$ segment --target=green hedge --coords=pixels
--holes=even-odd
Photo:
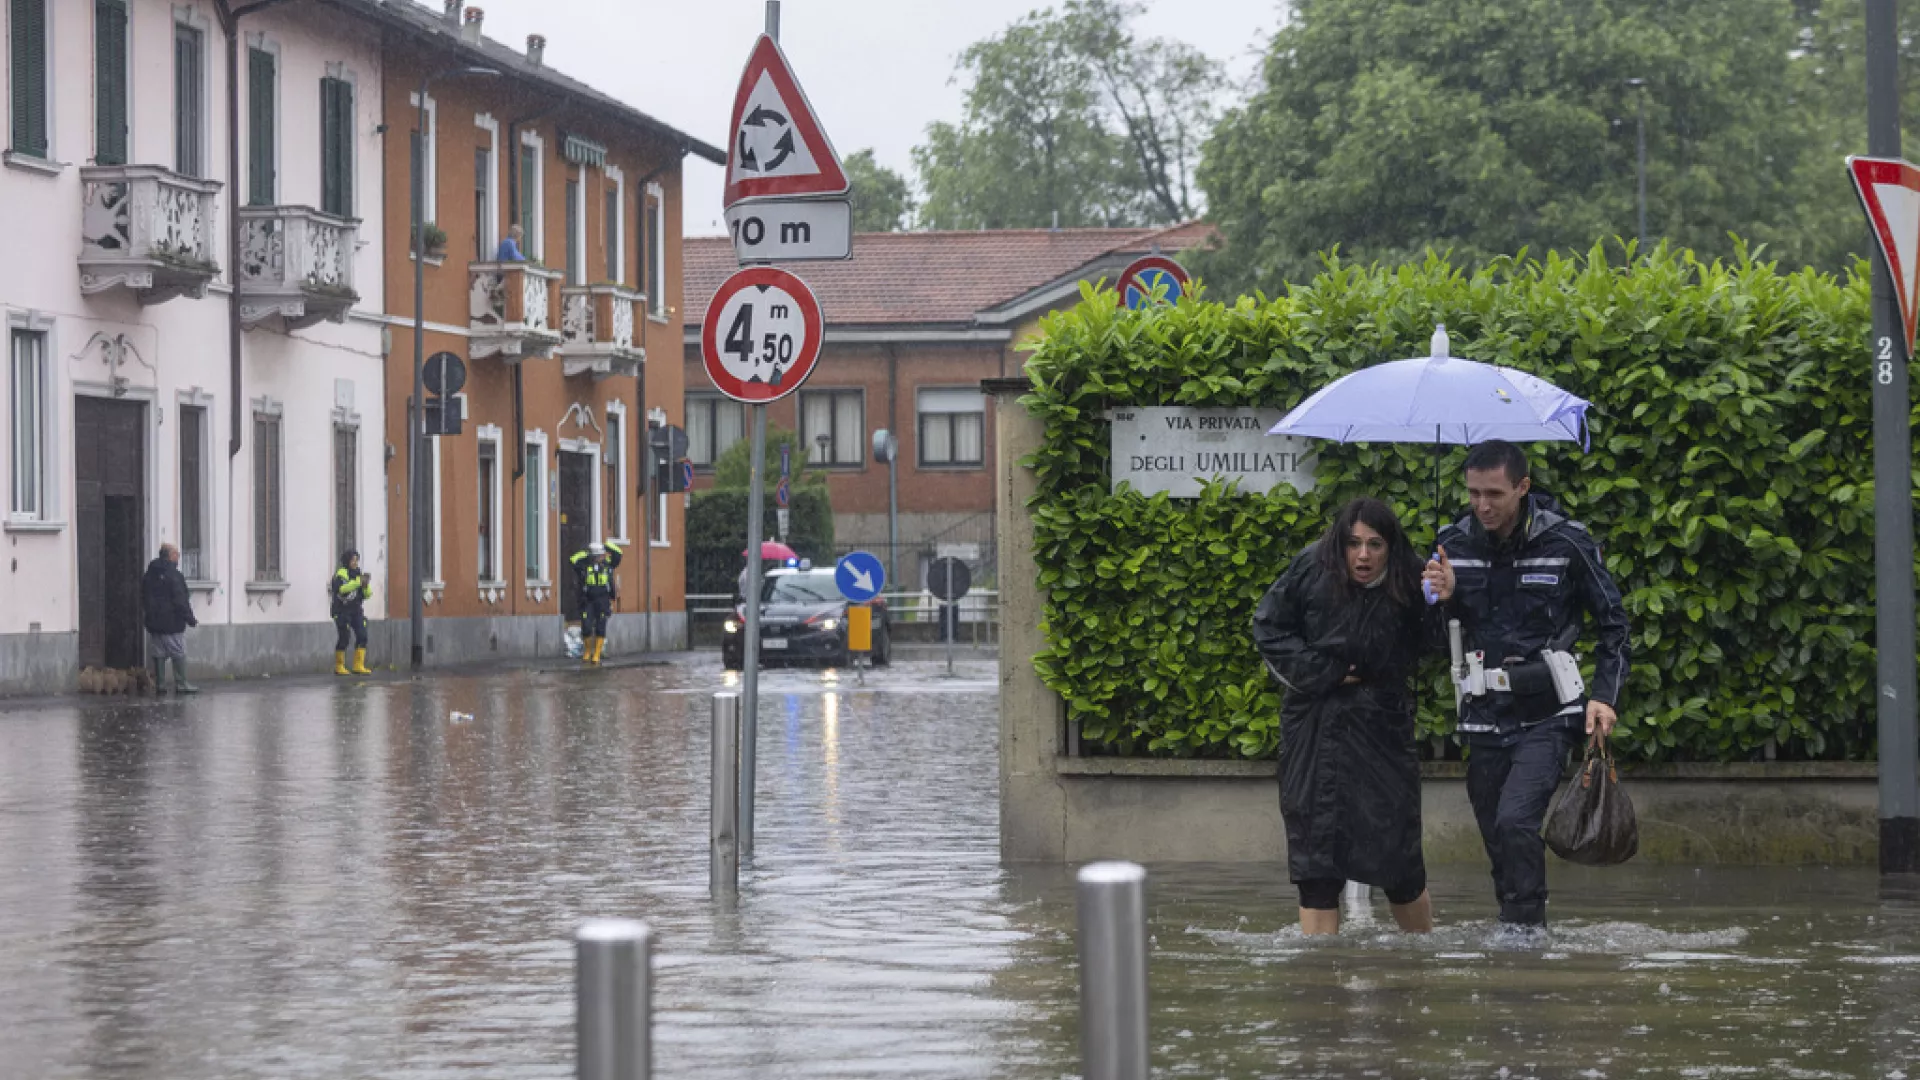
[[[688,516],[687,592],[694,595],[733,594],[744,562],[749,496],[747,491],[714,489],[694,493]],[[811,484],[793,488],[789,543],[800,555],[829,566],[834,556],[834,527],[828,492],[824,484]],[[768,539],[775,537],[776,509],[771,491],[764,497],[764,530]]]
[[[1108,490],[1109,406],[1183,405],[1291,407],[1329,380],[1382,359],[1424,355],[1435,321],[1448,325],[1455,354],[1529,370],[1593,401],[1593,449],[1550,443],[1530,448],[1537,480],[1598,535],[1633,622],[1634,667],[1622,710],[1624,754],[1650,760],[1745,760],[1772,744],[1782,758],[1871,758],[1874,749],[1868,292],[1864,265],[1844,282],[1810,272],[1784,273],[1744,251],[1728,266],[1662,250],[1630,268],[1611,265],[1599,247],[1583,259],[1501,260],[1467,273],[1434,256],[1421,266],[1359,268],[1330,260],[1324,274],[1280,299],[1244,298],[1232,306],[1194,300],[1151,314],[1117,311],[1109,293],[1047,318],[1027,367],[1035,389],[1022,402],[1046,423],[1043,449],[1026,459],[1040,485],[1032,506],[1047,647],[1034,660],[1043,680],[1063,696],[1085,739],[1119,753],[1258,758],[1276,749],[1279,700],[1250,642],[1248,622],[1258,597],[1343,500],[1365,492],[1389,499],[1422,546],[1432,538],[1431,447],[1321,444],[1318,491],[1243,493],[1214,484],[1196,501]],[[1436,657],[1420,715],[1423,736],[1452,731],[1452,695]],[[1459,448],[1447,452],[1443,474],[1450,517],[1464,505]]]

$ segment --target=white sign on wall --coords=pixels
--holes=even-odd
[[[1218,477],[1238,480],[1241,491],[1263,494],[1282,481],[1303,492],[1314,488],[1314,441],[1290,436],[1270,436],[1265,433],[1281,419],[1283,411],[1243,408],[1135,407],[1111,410],[1111,479],[1115,489],[1123,481],[1145,494],[1167,493],[1172,498],[1197,498],[1205,482]]]

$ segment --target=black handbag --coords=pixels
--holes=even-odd
[[[1637,822],[1633,806],[1620,784],[1610,747],[1603,736],[1596,735],[1589,743],[1580,770],[1553,803],[1541,831],[1547,845],[1561,858],[1583,865],[1598,866],[1621,865],[1634,857],[1638,849]]]

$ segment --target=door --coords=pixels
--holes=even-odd
[[[564,617],[570,621],[577,620],[581,613],[578,595],[578,580],[570,561],[573,555],[598,538],[592,534],[592,502],[594,478],[591,455],[562,450],[558,455],[559,462],[560,556],[562,563],[564,584],[560,591]]]
[[[144,636],[140,586],[145,564],[145,481],[146,407],[144,403],[79,396],[75,397],[75,516],[79,610],[79,663],[83,667],[131,668],[144,665]]]

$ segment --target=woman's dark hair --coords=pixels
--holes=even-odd
[[[1348,502],[1340,509],[1320,542],[1318,556],[1329,582],[1342,587],[1351,585],[1345,555],[1348,541],[1356,524],[1365,524],[1379,534],[1388,544],[1385,588],[1394,603],[1404,606],[1414,603],[1420,595],[1421,562],[1392,510],[1382,501],[1369,497],[1359,497]]]

